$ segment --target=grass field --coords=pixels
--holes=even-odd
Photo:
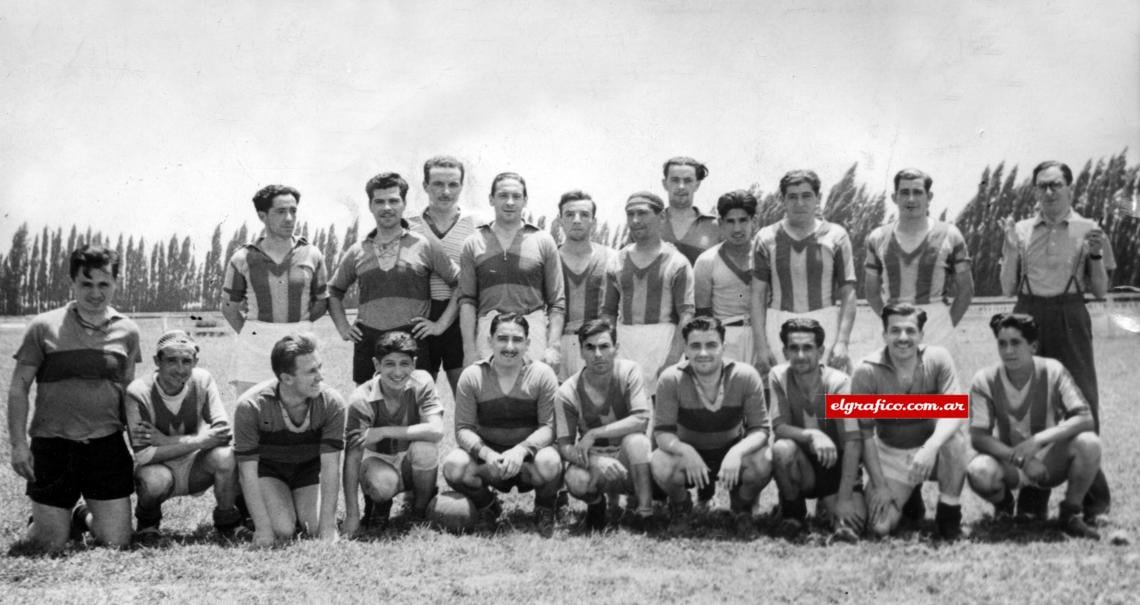
[[[361,601],[477,603],[528,602],[888,602],[913,603],[1034,602],[1129,603],[1140,596],[1140,549],[1071,539],[1052,529],[996,526],[989,522],[990,507],[967,489],[962,502],[970,538],[948,546],[933,542],[926,531],[909,531],[889,540],[828,547],[818,533],[798,543],[765,537],[752,542],[737,541],[724,514],[703,516],[689,537],[673,538],[637,535],[623,528],[601,536],[579,535],[572,526],[583,507],[577,503],[552,540],[539,537],[529,519],[530,496],[506,498],[508,526],[493,536],[454,536],[396,521],[384,535],[330,544],[306,541],[263,552],[214,540],[209,523],[213,497],[185,498],[166,504],[163,527],[170,537],[158,546],[119,552],[81,546],[58,558],[0,554],[1,602],[149,602],[161,600],[199,602],[357,602]],[[1131,404],[1140,386],[1135,360],[1136,338],[1110,338],[1097,341],[1107,474],[1114,491],[1112,527],[1137,535],[1140,530],[1137,496],[1140,421]],[[22,482],[10,468],[6,431],[0,439],[0,546],[5,552],[23,535],[30,508]],[[328,383],[343,391],[349,389],[350,346],[338,340],[329,321],[318,323]],[[964,329],[972,337],[960,346],[957,357],[964,382],[996,355],[979,313]],[[21,332],[18,319],[0,319],[0,392],[6,393]],[[229,339],[224,337],[202,338],[201,364],[225,385]],[[163,324],[176,325],[179,319],[142,319],[144,356],[150,356]],[[865,343],[853,352],[867,352],[874,346],[874,320],[861,309],[857,325]],[[762,512],[776,504],[774,483],[761,495]],[[937,486],[926,485],[927,508],[933,510]],[[441,384],[450,428],[451,397],[445,384]],[[149,358],[139,370],[151,371]],[[1055,489],[1052,512],[1061,493]],[[727,506],[722,493],[716,504]]]

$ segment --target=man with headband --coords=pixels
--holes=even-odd
[[[684,344],[679,327],[694,316],[694,271],[682,253],[661,238],[664,206],[663,200],[652,192],[643,191],[631,195],[626,202],[626,216],[631,243],[621,249],[609,271],[602,316],[618,326],[618,339],[622,344],[623,355],[640,365],[648,394],[655,395],[658,374],[680,359]]]
[[[224,408],[217,384],[207,370],[197,367],[199,347],[187,333],[181,330],[170,330],[159,338],[154,359],[157,370],[134,380],[128,387],[126,411],[135,452],[135,483],[138,500],[135,514],[137,521],[136,537],[146,540],[158,537],[163,502],[173,497],[202,493],[213,485],[216,504],[213,514],[214,527],[224,535],[231,535],[243,519],[235,504],[238,492],[235,460],[230,446],[231,424]]]

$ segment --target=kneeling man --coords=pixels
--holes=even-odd
[[[817,517],[828,518],[834,530],[834,538],[841,541],[855,541],[864,528],[866,510],[862,494],[856,491],[863,445],[857,420],[851,419],[827,419],[826,414],[826,395],[850,393],[850,378],[841,371],[822,365],[826,334],[821,324],[812,318],[792,318],[781,325],[780,334],[786,363],[775,366],[769,375],[772,398],[772,422],[775,439],[772,449],[775,479],[779,488],[784,532],[791,535],[800,533],[805,527],[806,498],[817,498]]]
[[[1012,490],[1026,487],[1051,488],[1067,481],[1065,497],[1060,506],[1059,524],[1065,532],[1078,537],[1099,539],[1099,534],[1082,519],[1083,501],[1100,467],[1101,443],[1096,433],[1090,408],[1067,370],[1057,360],[1035,356],[1039,330],[1035,320],[1027,314],[995,314],[990,324],[996,338],[1001,362],[977,372],[971,390],[971,441],[978,453],[969,464],[967,474],[971,489],[995,505],[995,516],[1010,516],[1013,512],[1014,500]]]
[[[216,504],[213,514],[214,527],[224,535],[232,535],[243,518],[235,504],[238,489],[236,467],[230,443],[231,428],[216,382],[206,370],[197,367],[199,347],[187,333],[181,330],[170,330],[158,339],[155,358],[157,371],[133,381],[128,387],[126,413],[130,425],[135,454],[135,469],[137,537],[143,539],[157,538],[162,517],[161,504],[172,497],[202,493],[213,485]]]
[[[553,444],[553,418],[558,382],[553,369],[544,363],[527,359],[529,323],[520,313],[504,313],[492,317],[490,325],[491,357],[478,361],[465,369],[460,378],[455,399],[455,438],[458,447],[445,458],[443,469],[444,478],[453,489],[471,499],[479,511],[480,522],[486,527],[494,527],[502,510],[499,500],[490,488],[505,492],[516,486],[521,492],[535,490],[535,514],[539,531],[546,537],[554,532],[556,497],[562,480],[562,461]]]
[[[410,489],[415,493],[410,515],[415,519],[423,519],[429,502],[436,492],[438,464],[438,442],[443,438],[443,411],[430,372],[416,369],[419,346],[411,334],[403,331],[390,331],[381,335],[374,347],[373,359],[376,375],[356,389],[349,400],[345,432],[346,450],[343,481],[346,509],[345,534],[351,536],[359,527],[383,529],[387,526],[393,500],[396,495]],[[357,497],[358,485],[365,493],[365,514],[361,520]]]
[[[586,526],[592,530],[602,530],[606,522],[606,493],[635,495],[638,501],[637,524],[645,528],[652,515],[652,478],[649,465],[650,442],[646,433],[650,415],[650,402],[637,363],[617,358],[616,328],[606,319],[592,319],[583,324],[577,332],[583,368],[568,379],[557,391],[555,413],[555,433],[562,458],[569,462],[565,472],[565,484],[571,494],[587,503]]]
[[[926,515],[920,488],[933,472],[939,484],[940,494],[935,521],[939,537],[951,540],[961,536],[961,517],[960,496],[964,486],[967,449],[964,419],[921,418],[917,419],[876,419],[860,421],[864,436],[864,462],[871,484],[867,502],[873,534],[884,536],[892,532],[903,517],[920,522]],[[878,353],[863,360],[853,372],[851,390],[853,394],[955,394],[960,392],[956,371],[949,353],[942,347],[922,344],[926,312],[908,303],[893,303],[885,306],[882,315],[886,347]]]
[[[736,518],[737,531],[746,537],[753,537],[756,531],[752,516],[752,510],[762,489],[771,479],[772,469],[766,448],[769,432],[769,422],[760,375],[750,364],[723,359],[725,327],[718,319],[698,316],[682,326],[687,360],[669,367],[661,374],[658,385],[654,434],[658,448],[650,458],[654,479],[669,496],[672,532],[682,532],[688,529],[693,504],[688,488],[696,486],[703,509],[715,493],[717,480],[730,492],[730,508]]]

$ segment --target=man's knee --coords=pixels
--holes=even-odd
[[[410,464],[413,470],[428,470],[437,468],[438,464],[438,447],[436,443],[425,441],[414,441],[409,444],[407,455]]]
[[[445,481],[450,484],[453,485],[462,483],[474,461],[468,453],[460,449],[454,449],[444,459],[442,471]]]
[[[388,501],[393,499],[399,491],[400,478],[395,470],[385,464],[382,468],[371,467],[362,477],[362,488],[369,497],[377,501]]]
[[[591,479],[590,471],[579,466],[571,465],[565,471],[564,476],[564,480],[567,490],[576,498],[581,499],[585,499],[592,494],[590,489]]]
[[[1085,461],[1099,463],[1102,452],[1102,443],[1098,435],[1091,431],[1086,431],[1076,435],[1072,438],[1070,447],[1074,456]]]
[[[665,487],[670,486],[677,482],[677,458],[674,456],[665,452],[660,449],[656,449],[652,454],[650,458],[651,471],[654,479],[660,486]]]
[[[983,496],[993,494],[1004,488],[1004,472],[997,460],[987,454],[980,454],[972,459],[967,467],[967,479],[972,490]]]
[[[741,483],[752,486],[762,486],[768,482],[772,476],[772,464],[765,449],[763,448],[754,453],[745,457],[742,462],[741,469]]]
[[[163,501],[169,498],[174,489],[174,479],[172,471],[167,467],[161,464],[148,464],[137,469],[135,473],[135,479],[136,493],[140,499]]]
[[[633,433],[627,435],[622,438],[621,445],[622,450],[631,465],[644,464],[649,462],[651,450],[651,444],[648,436],[643,433]]]
[[[549,446],[540,449],[534,456],[534,462],[535,470],[543,484],[546,484],[560,479],[562,472],[562,461],[561,457],[555,448]]]
[[[771,448],[773,463],[781,468],[789,468],[794,464],[799,447],[795,442],[789,439],[777,439],[773,444]]]
[[[224,473],[231,473],[235,471],[237,467],[232,448],[228,446],[223,446],[211,449],[206,453],[204,458],[208,469],[215,474]]]

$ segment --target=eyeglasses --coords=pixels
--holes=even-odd
[[[1067,186],[1064,182],[1046,182],[1044,183],[1039,183],[1035,184],[1036,189],[1043,192],[1052,192],[1061,190]]]

